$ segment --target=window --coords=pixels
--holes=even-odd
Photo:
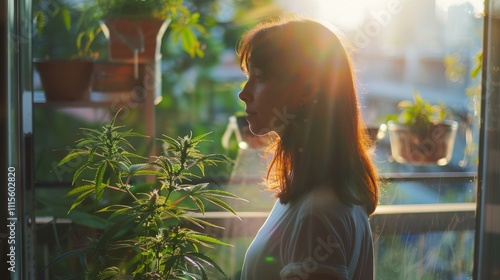
[[[419,1],[403,0],[289,1],[281,0],[274,3],[273,13],[280,11],[305,12],[328,18],[342,30],[350,49],[358,78],[358,87],[364,121],[370,127],[379,129],[387,113],[397,113],[397,104],[402,100],[412,99],[415,90],[432,103],[441,101],[451,110],[458,127],[451,158],[445,165],[418,165],[398,163],[393,155],[388,133],[381,130],[374,151],[374,159],[384,181],[378,210],[371,219],[376,255],[376,279],[467,279],[472,276],[475,224],[477,166],[479,159],[479,78],[471,77],[470,73],[476,65],[476,56],[482,48],[483,7],[481,0],[429,0]],[[207,175],[215,187],[224,188],[248,200],[232,204],[239,213],[241,220],[212,211],[205,218],[223,226],[225,230],[209,229],[215,234],[235,247],[220,247],[210,254],[220,264],[231,279],[236,279],[247,247],[264,221],[274,202],[274,197],[261,186],[269,158],[263,157],[264,149],[258,142],[244,142],[245,131],[238,130],[238,118],[228,118],[240,109],[236,94],[245,78],[240,72],[234,56],[234,43],[247,26],[238,11],[250,8],[239,2],[220,0],[218,19],[222,22],[209,30],[214,40],[206,42],[209,60],[194,61],[184,58],[165,38],[162,44],[163,57],[158,66],[162,76],[161,95],[163,100],[153,107],[156,123],[146,122],[128,102],[129,123],[137,126],[140,131],[146,129],[144,123],[155,126],[156,132],[176,136],[192,131],[196,134],[213,131],[211,151],[226,153],[237,160],[233,168],[209,170]],[[36,193],[38,199],[61,197],[68,189],[69,177],[62,180],[51,170],[60,150],[73,144],[79,126],[96,125],[109,118],[113,110],[108,103],[94,108],[78,109],[69,104],[56,108],[46,104],[35,105],[35,167]],[[63,213],[63,208],[51,208],[39,201],[39,216],[54,210]],[[40,240],[40,254],[48,254],[54,244],[47,244],[46,240]],[[41,225],[39,238],[53,234],[46,225]],[[63,232],[67,232],[67,224],[59,224]],[[254,1],[254,7],[269,1]],[[214,55],[216,63],[210,60],[210,55]],[[50,132],[59,128],[57,135]]]

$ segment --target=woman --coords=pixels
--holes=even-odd
[[[246,33],[241,39],[238,51],[241,68],[249,78],[238,97],[246,104],[247,119],[253,134],[262,135],[273,132],[279,136],[273,148],[274,156],[267,175],[267,184],[269,188],[277,190],[277,200],[269,216],[247,251],[243,265],[241,279],[363,279],[373,279],[373,255],[371,234],[368,218],[375,210],[378,199],[377,176],[366,150],[369,143],[360,115],[351,63],[340,41],[330,29],[316,21],[305,19],[281,19],[260,24]]]

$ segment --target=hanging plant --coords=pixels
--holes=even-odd
[[[432,104],[422,98],[419,92],[414,91],[413,97],[413,101],[407,100],[400,102],[397,107],[401,112],[396,115],[390,115],[386,117],[390,140],[392,156],[398,163],[407,163],[421,165],[431,164],[444,165],[448,164],[452,155],[458,124],[456,121],[448,120],[450,112],[444,104]]]

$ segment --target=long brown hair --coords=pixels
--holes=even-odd
[[[283,18],[278,20],[268,21],[258,25],[244,34],[239,43],[238,54],[242,70],[247,72],[250,64],[269,72],[273,63],[279,63],[279,72],[274,74],[290,80],[317,80],[314,96],[307,104],[302,104],[273,147],[274,157],[268,171],[267,180],[268,188],[279,190],[277,196],[282,203],[293,202],[313,188],[319,186],[332,186],[341,200],[349,204],[363,204],[369,216],[373,213],[378,203],[377,173],[366,150],[369,142],[360,114],[351,61],[337,36],[323,24],[309,19]]]

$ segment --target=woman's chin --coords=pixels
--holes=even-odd
[[[280,138],[280,135],[276,132],[272,130],[268,129],[263,129],[256,131],[258,132],[253,132],[250,128],[250,130],[252,133],[252,134],[258,137],[264,137],[268,139],[271,139]],[[270,137],[272,138],[269,138]]]
[[[251,133],[257,136],[262,136],[266,135],[272,131],[268,128],[263,128],[250,124],[249,126]]]

